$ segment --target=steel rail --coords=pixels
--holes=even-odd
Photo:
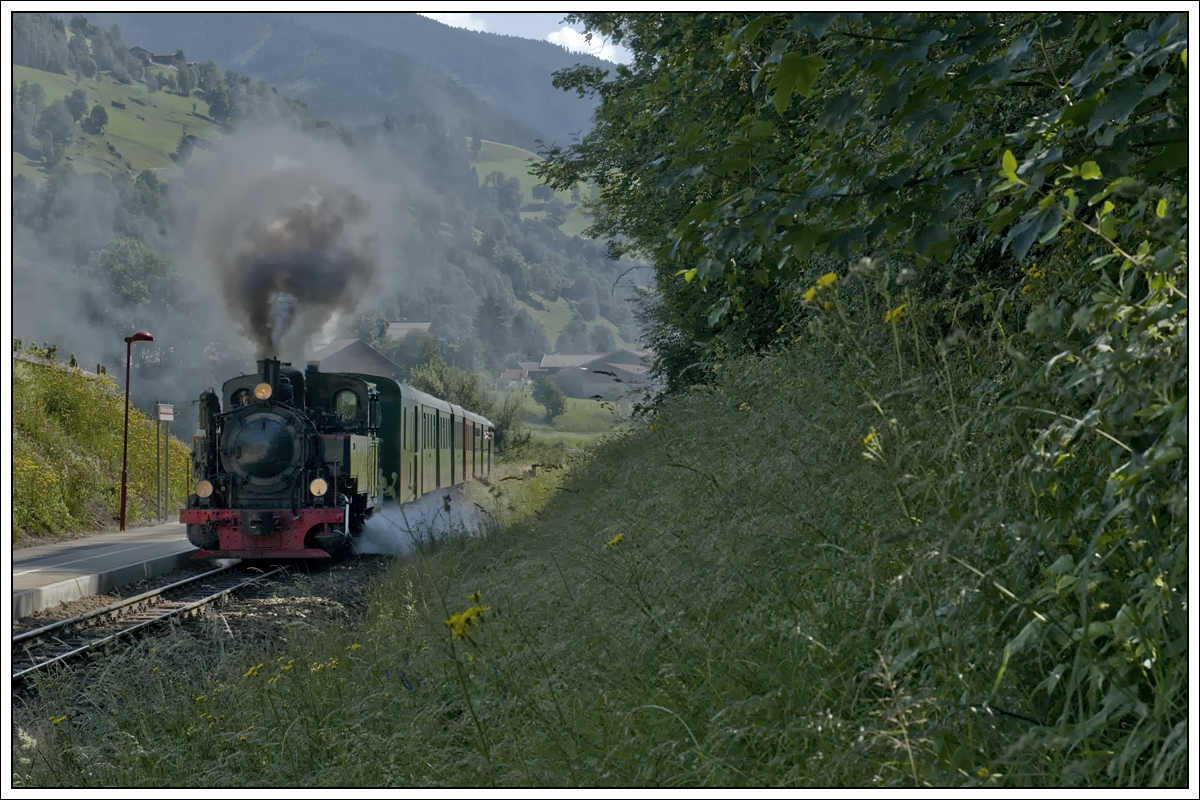
[[[157,616],[86,643],[82,646],[12,674],[11,681],[15,683],[34,673],[77,656],[121,637],[138,631],[166,620],[172,617],[186,614],[196,609],[212,603],[224,596],[276,574],[286,571],[286,567],[277,567],[271,571],[252,577],[212,594],[177,608],[169,609]],[[66,623],[108,614],[144,599],[158,595],[168,590],[226,570],[231,567],[224,567],[138,596],[117,604],[26,633],[14,638],[14,643],[32,638],[33,633],[44,637],[46,631],[61,627]]]
[[[54,631],[76,625],[88,620],[113,614],[122,609],[142,602],[184,585],[208,578],[230,569],[236,565],[231,564],[194,576],[189,577],[169,585],[150,590],[141,594],[98,609],[94,609],[79,615],[52,623],[42,627],[21,633],[12,637],[13,645],[33,639],[40,638]]]

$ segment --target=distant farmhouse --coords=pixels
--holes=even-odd
[[[587,398],[616,399],[631,390],[645,389],[649,386],[648,371],[651,352],[621,349],[608,354],[569,355],[548,355],[543,358],[541,366],[548,371],[553,370],[553,379],[568,397]]]
[[[401,370],[400,366],[372,347],[359,339],[337,339],[324,346],[309,352],[307,359],[308,363],[316,362],[321,372],[349,372],[367,374],[393,379]]]
[[[142,60],[144,64],[148,65],[152,63],[177,69],[179,65],[176,53],[154,53],[140,46],[129,47],[129,52],[136,57]],[[195,66],[197,62],[187,62],[187,66]]]
[[[401,320],[388,323],[387,336],[392,339],[403,339],[409,332],[416,331],[421,331],[425,333],[431,333],[432,321],[417,321]]]

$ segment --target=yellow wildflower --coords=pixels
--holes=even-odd
[[[360,649],[361,645],[357,643],[355,643],[345,648],[349,651],[353,651],[359,649]]]
[[[815,299],[817,291],[816,287],[810,287],[802,296],[805,301],[811,301]]]
[[[902,304],[899,306],[890,310],[885,313],[885,322],[898,322],[903,319],[904,319],[907,313],[907,304]]]
[[[468,629],[477,622],[490,607],[482,605],[474,605],[460,613],[452,615],[444,624],[450,628],[453,636],[460,639],[466,639]]]
[[[977,772],[977,777],[981,779],[986,779],[990,773],[986,767],[981,767]]]
[[[835,303],[831,302],[824,303],[824,309],[829,312],[835,308]]]
[[[838,275],[834,272],[828,272],[820,277],[817,282],[817,286],[821,288],[826,288],[833,285],[838,279]]]
[[[615,546],[619,544],[623,541],[623,534],[619,533],[603,546],[610,547]]]
[[[50,721],[55,725],[58,725],[65,721],[68,718],[64,715],[62,716],[52,717]]]
[[[255,677],[258,675],[259,671],[264,665],[260,662],[259,664],[251,668],[245,673],[243,677]]]
[[[872,428],[866,436],[862,437],[863,444],[870,448],[877,440],[878,438],[877,432]]]
[[[481,599],[482,594],[481,591],[477,591],[468,596],[468,600],[472,603],[477,604]]]

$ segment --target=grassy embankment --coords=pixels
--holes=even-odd
[[[124,398],[113,380],[105,376],[94,376],[61,364],[35,363],[13,358],[13,542],[19,542],[23,536],[57,536],[112,527],[119,514]],[[129,437],[127,519],[132,523],[152,521],[155,511],[156,424],[131,407]],[[184,443],[171,439],[171,506],[178,509],[190,488],[190,450]]]
[[[13,66],[13,89],[15,94],[22,81],[40,84],[44,89],[46,105],[70,95],[75,89],[83,89],[87,95],[88,111],[97,103],[105,108],[109,121],[100,135],[85,133],[77,124],[63,155],[76,172],[135,173],[149,169],[174,169],[174,164],[168,155],[175,152],[184,132],[215,142],[224,136],[208,115],[208,104],[199,97],[186,98],[169,91],[150,92],[144,83],[121,84],[106,74],[98,72],[94,78],[83,78],[77,83],[74,76],[62,75],[20,66]],[[13,155],[14,175],[22,175],[39,183],[46,179],[44,164],[14,151]],[[192,155],[201,165],[209,155],[198,148]],[[112,107],[112,101],[124,103],[127,108]],[[147,69],[166,73],[165,68],[152,67]]]
[[[1073,561],[1069,543],[1042,539],[1024,518],[1057,510],[1108,456],[1101,442],[1078,448],[1079,472],[1061,475],[1057,504],[1030,490],[1025,463],[1035,428],[1018,405],[969,400],[967,388],[1005,346],[992,325],[947,352],[903,347],[927,334],[912,315],[868,338],[835,332],[842,301],[834,288],[828,327],[816,326],[787,352],[723,365],[714,384],[669,399],[657,416],[532,479],[513,468],[480,502],[496,515],[481,533],[417,552],[374,587],[366,616],[296,619],[272,641],[245,640],[215,624],[205,635],[161,639],[107,655],[85,688],[60,675],[42,682],[42,703],[17,710],[14,767],[22,785],[1055,785],[1176,785],[1187,779],[1186,626],[1168,610],[1170,592],[1187,591],[1185,557],[1154,581],[1119,582],[1147,567],[1145,545],[1132,530],[1105,544],[1105,560]],[[1084,584],[1117,613],[1107,628],[1072,616]],[[881,389],[903,385],[903,404]],[[1139,725],[1113,724],[1128,713]]]

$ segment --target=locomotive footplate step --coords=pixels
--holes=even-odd
[[[187,564],[196,549],[186,538],[184,525],[174,522],[131,529],[121,532],[104,532],[83,538],[20,549],[13,552],[12,572],[13,588],[13,617],[20,618],[80,598],[109,591],[117,587],[169,572]]]

